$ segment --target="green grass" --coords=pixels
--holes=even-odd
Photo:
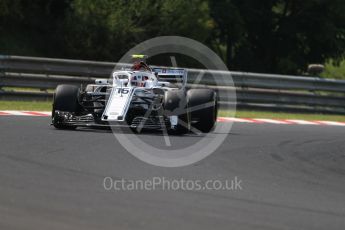
[[[338,79],[345,79],[345,60],[340,62],[339,65],[337,65],[330,60],[325,65],[325,70],[321,75],[322,77]]]
[[[345,116],[337,115],[310,114],[298,113],[269,112],[258,111],[238,110],[236,113],[235,117],[240,118],[257,118],[280,119],[291,119],[314,120],[318,120],[339,121],[345,121]],[[17,110],[40,111],[51,111],[51,101],[44,102],[32,101],[0,101],[0,110]],[[227,111],[221,111],[219,112],[219,116],[227,116],[232,115]]]
[[[312,121],[313,120],[336,121],[345,121],[345,116],[339,115],[314,114],[298,113],[275,112],[258,111],[238,110],[237,110],[236,113],[235,117],[240,118],[258,118],[279,119],[293,119],[308,120]],[[228,115],[228,111],[220,111],[219,116],[226,116]]]
[[[0,110],[18,110],[45,111],[49,111],[51,110],[52,102],[48,101],[45,102],[39,101],[0,101]]]
[[[17,87],[16,87],[2,87],[1,89],[5,91],[10,91],[25,92],[43,92],[40,89],[34,88]],[[52,89],[47,89],[46,92],[48,92],[52,93],[56,90]]]

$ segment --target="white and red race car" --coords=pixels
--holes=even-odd
[[[132,68],[119,71],[113,71],[111,79],[97,79],[95,84],[87,85],[85,90],[73,85],[58,85],[55,91],[52,112],[52,125],[59,129],[74,129],[77,127],[89,127],[122,126],[130,127],[133,131],[138,132],[144,129],[163,129],[169,132],[179,134],[185,134],[191,131],[196,132],[202,132],[206,133],[211,131],[215,125],[217,118],[218,105],[217,94],[214,90],[208,89],[189,89],[186,87],[187,83],[187,74],[186,70],[177,68],[151,68],[143,61],[134,63]]]

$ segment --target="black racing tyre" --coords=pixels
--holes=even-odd
[[[73,85],[58,85],[55,91],[53,100],[52,113],[52,122],[55,128],[62,129],[74,129],[77,127],[63,124],[58,116],[55,112],[56,111],[69,112],[76,114],[77,114],[81,111],[81,107],[78,101],[79,93],[79,88]]]
[[[169,129],[168,130],[170,134],[175,134],[180,135],[188,133],[190,130],[190,116],[188,110],[188,103],[185,90],[167,90],[169,91],[165,91],[164,96],[163,106],[164,112],[166,116],[177,116],[178,118],[177,124],[173,130]]]
[[[187,95],[191,117],[191,126],[199,130],[204,133],[207,133],[213,130],[214,127],[217,120],[218,108],[218,104],[217,95],[215,91],[210,89],[191,89],[187,91]]]

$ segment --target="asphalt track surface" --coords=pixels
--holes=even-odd
[[[51,128],[47,117],[5,117],[0,117],[0,229],[151,229],[323,229],[345,229],[345,156],[344,127],[236,123],[224,144],[212,155],[193,165],[180,168],[164,168],[149,165],[140,161],[124,150],[116,140],[111,132],[99,130],[65,131]],[[159,176],[171,179],[179,178],[205,180],[210,179],[224,179],[237,177],[242,180],[242,191],[161,191],[108,191],[103,188],[103,179],[108,176],[118,178],[146,179]],[[199,137],[173,137],[176,142],[189,142]],[[156,138],[157,134],[142,134],[149,139]]]

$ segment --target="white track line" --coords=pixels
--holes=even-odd
[[[317,121],[318,123],[326,125],[335,126],[345,126],[345,123],[341,122],[329,121]]]
[[[345,122],[327,121],[310,121],[302,120],[288,119],[284,120],[274,119],[252,118],[239,118],[223,117],[219,117],[217,122],[230,122],[245,123],[272,124],[277,124],[282,125],[280,124],[289,125],[316,125],[337,126],[345,126]],[[43,116],[48,117],[46,116],[51,116],[51,112],[41,111],[25,111],[7,110],[3,110],[1,111],[0,112],[0,116]]]
[[[283,120],[267,119],[254,119],[252,120],[258,121],[264,123],[280,124],[292,124],[289,122],[283,121]]]
[[[26,113],[23,111],[2,111],[10,115],[17,116],[31,116],[31,115]]]
[[[41,111],[23,111],[7,110],[2,110],[4,111],[0,111],[0,115],[4,115],[21,116],[50,116],[51,114],[51,112]],[[3,113],[5,114],[2,114]]]
[[[223,117],[219,117],[218,120],[220,122],[239,122],[250,123],[254,123],[251,119],[239,118]]]
[[[312,121],[300,120],[293,120],[290,119],[286,120],[286,121],[294,123],[300,125],[321,125],[317,122]]]

